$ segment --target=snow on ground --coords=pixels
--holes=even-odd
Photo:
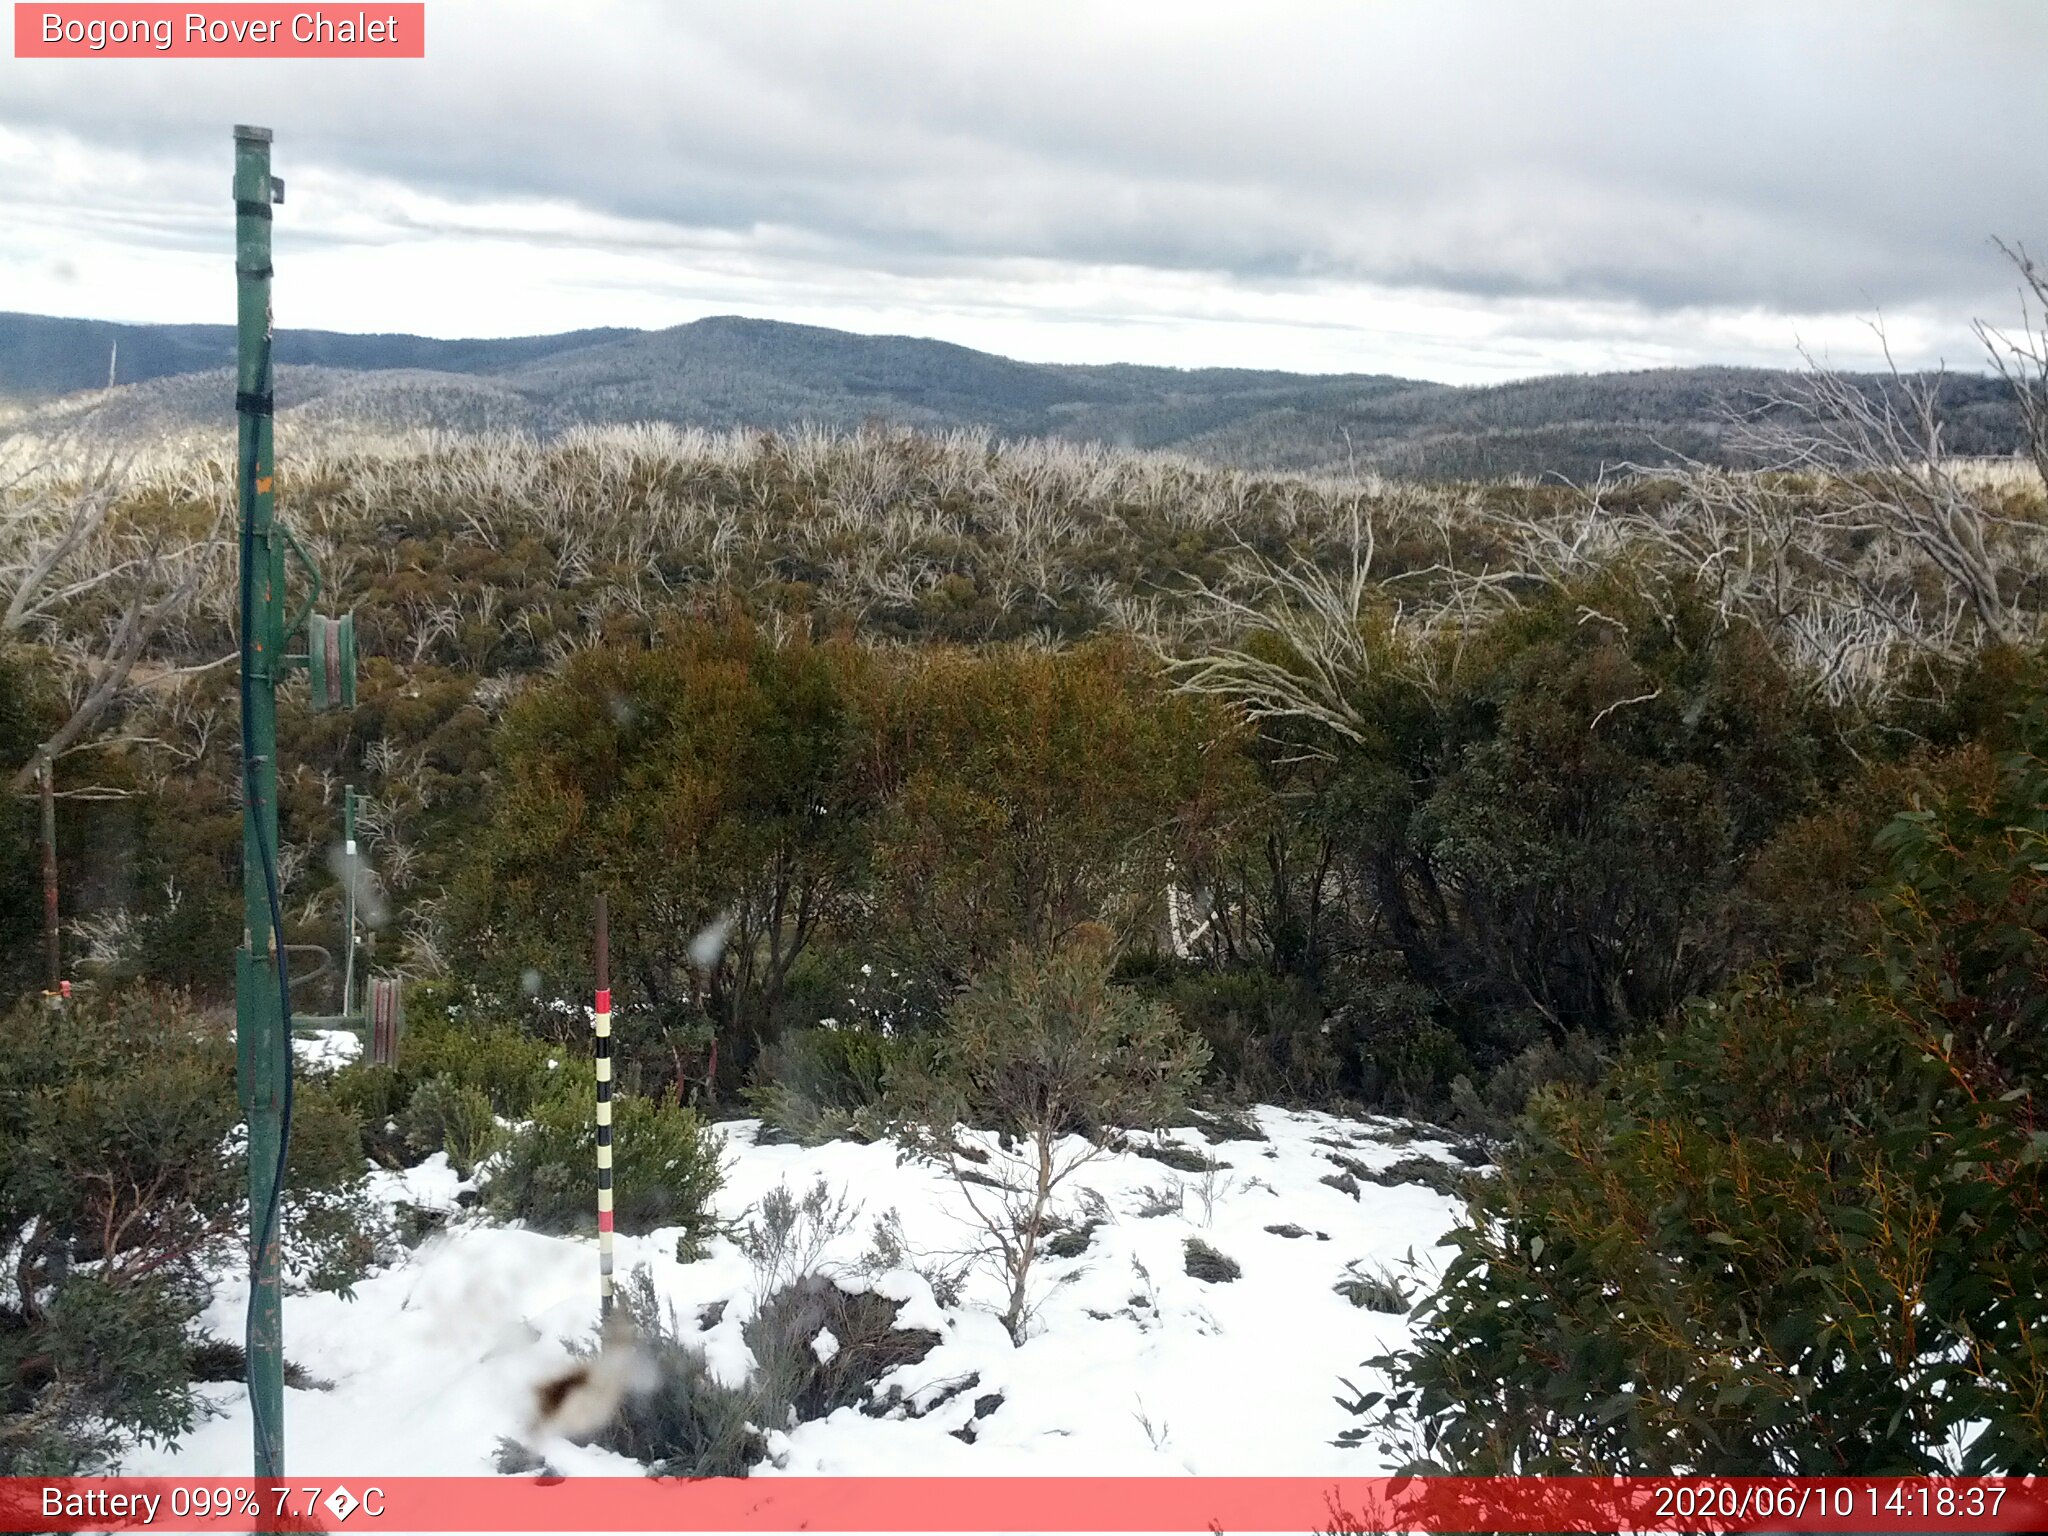
[[[923,1277],[901,1269],[862,1282],[906,1303],[896,1325],[935,1328],[943,1339],[923,1360],[885,1377],[920,1407],[972,1372],[979,1381],[922,1417],[878,1418],[850,1408],[770,1437],[774,1460],[758,1474],[1364,1475],[1383,1470],[1371,1451],[1330,1444],[1353,1421],[1333,1400],[1342,1375],[1370,1389],[1359,1363],[1408,1337],[1405,1319],[1358,1308],[1334,1290],[1349,1265],[1400,1267],[1411,1252],[1432,1277],[1459,1204],[1419,1184],[1332,1186],[1341,1157],[1375,1170],[1416,1155],[1451,1161],[1443,1143],[1410,1139],[1401,1124],[1260,1107],[1254,1115],[1268,1139],[1210,1143],[1192,1129],[1170,1138],[1223,1164],[1213,1175],[1180,1172],[1131,1151],[1101,1158],[1072,1175],[1066,1205],[1091,1188],[1107,1203],[1108,1218],[1078,1258],[1042,1258],[1034,1272],[1035,1316],[1022,1345],[1013,1344],[997,1317],[1006,1291],[993,1275],[974,1274],[957,1305],[941,1309]],[[286,1391],[286,1452],[294,1474],[488,1474],[501,1438],[525,1438],[534,1388],[596,1334],[596,1243],[494,1225],[457,1205],[461,1184],[439,1154],[412,1171],[374,1174],[379,1197],[449,1212],[449,1228],[358,1285],[353,1295],[292,1294],[283,1307],[287,1357],[324,1386]],[[958,1189],[931,1168],[899,1165],[890,1145],[758,1146],[755,1121],[724,1124],[728,1173],[716,1214],[735,1222],[780,1182],[800,1197],[821,1177],[863,1209],[860,1221],[826,1253],[826,1267],[849,1270],[870,1246],[875,1218],[896,1210],[912,1252],[962,1249],[971,1235]],[[620,1276],[642,1263],[723,1379],[740,1380],[752,1361],[740,1330],[756,1305],[754,1271],[734,1241],[715,1237],[696,1263],[676,1262],[677,1229],[617,1239]],[[201,1387],[212,1414],[172,1450],[139,1449],[124,1459],[128,1473],[216,1476],[246,1472],[251,1438],[246,1396],[239,1384]],[[636,1465],[599,1449],[553,1443],[538,1448],[565,1474],[635,1473]],[[203,1326],[222,1337],[240,1339],[247,1292],[241,1277],[223,1277]],[[1242,1266],[1233,1282],[1197,1280],[1186,1273],[1184,1242],[1198,1237]],[[1179,1184],[1179,1212],[1141,1213]],[[954,1435],[973,1419],[972,1444]]]
[[[326,1071],[348,1064],[360,1055],[363,1047],[359,1035],[347,1030],[308,1029],[293,1036],[294,1060],[302,1071]]]

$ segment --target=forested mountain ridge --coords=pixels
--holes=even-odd
[[[1178,452],[1245,467],[1315,471],[1358,470],[1429,479],[1552,476],[1585,479],[1614,464],[1728,459],[1727,418],[1787,390],[1785,371],[1713,367],[1552,376],[1487,386],[1457,386],[1376,374],[1309,375],[1257,370],[1030,364],[931,339],[852,333],[727,315],[658,331],[591,330],[552,336],[468,340],[308,331],[278,332],[278,401],[285,421],[339,429],[515,430],[545,437],[578,425],[654,421],[708,428],[856,427],[878,421],[930,430],[975,426],[1005,437],[1045,437]],[[0,401],[15,408],[0,429],[134,442],[230,430],[232,327],[127,325],[0,313]],[[2013,452],[2020,434],[2006,388],[1996,379],[1962,373],[1942,383],[1952,451],[1969,455]]]

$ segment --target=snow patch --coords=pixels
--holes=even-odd
[[[711,1212],[719,1232],[730,1231],[778,1183],[801,1194],[820,1178],[861,1205],[861,1218],[827,1244],[818,1268],[850,1290],[869,1290],[901,1305],[894,1326],[932,1330],[941,1340],[922,1360],[890,1371],[876,1395],[899,1389],[886,1418],[849,1408],[769,1434],[772,1457],[756,1474],[1367,1475],[1391,1471],[1373,1448],[1332,1445],[1355,1421],[1333,1402],[1345,1375],[1367,1392],[1385,1385],[1358,1364],[1409,1339],[1408,1318],[1359,1309],[1333,1288],[1356,1266],[1390,1266],[1417,1292],[1438,1273],[1432,1249],[1460,1216],[1460,1203],[1420,1184],[1355,1181],[1356,1195],[1323,1182],[1344,1156],[1376,1171],[1417,1155],[1450,1162],[1451,1148],[1402,1123],[1261,1107],[1250,1113],[1265,1139],[1211,1142],[1190,1126],[1173,1139],[1225,1167],[1190,1174],[1128,1151],[1088,1164],[1065,1192],[1067,1213],[1078,1215],[1085,1189],[1100,1221],[1076,1256],[1039,1260],[1021,1344],[1000,1323],[1007,1285],[986,1268],[968,1272],[957,1305],[941,1306],[931,1285],[976,1233],[958,1187],[885,1144],[758,1145],[755,1121],[725,1123],[727,1178]],[[372,1173],[375,1198],[445,1212],[445,1228],[343,1297],[299,1292],[283,1302],[286,1356],[329,1389],[286,1391],[286,1426],[295,1476],[489,1474],[501,1439],[530,1433],[537,1386],[560,1375],[599,1336],[596,1242],[494,1225],[459,1201],[468,1187],[438,1154],[413,1169]],[[619,1276],[645,1265],[660,1301],[721,1382],[740,1384],[756,1367],[744,1331],[761,1303],[753,1266],[731,1237],[711,1235],[693,1263],[677,1261],[679,1228],[616,1238]],[[175,1447],[137,1447],[122,1459],[129,1475],[229,1476],[246,1472],[251,1433],[244,1389],[219,1383],[201,1389],[209,1414]],[[630,1475],[643,1470],[618,1456],[563,1441],[543,1451],[564,1475]],[[245,1276],[219,1275],[204,1330],[238,1338],[247,1296]],[[1196,1236],[1242,1267],[1236,1283],[1208,1285],[1186,1274],[1184,1247]],[[877,1218],[900,1218],[903,1263],[877,1272],[870,1257]],[[824,1329],[810,1343],[822,1363],[849,1346]],[[1273,1226],[1329,1235],[1328,1242],[1290,1240]],[[1001,1405],[976,1418],[974,1405],[993,1396]]]

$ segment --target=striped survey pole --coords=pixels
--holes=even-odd
[[[612,1171],[612,1120],[611,1001],[609,985],[608,918],[607,897],[601,893],[596,897],[596,983],[594,1017],[595,1045],[598,1232],[600,1276],[600,1319],[609,1320],[613,1300],[614,1230]]]

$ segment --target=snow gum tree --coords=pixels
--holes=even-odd
[[[645,1006],[672,1047],[708,1072],[714,1047],[720,1084],[738,1083],[775,1029],[775,1012],[794,965],[843,904],[863,858],[865,820],[851,677],[865,660],[854,647],[778,641],[747,623],[693,618],[669,623],[651,649],[595,648],[576,653],[559,676],[518,701],[497,742],[503,792],[497,815],[466,870],[461,905],[481,955],[493,956],[506,985],[530,966],[556,995],[579,996],[587,986],[592,895],[609,892],[616,986],[626,1007]]]
[[[931,1162],[950,1175],[1008,1289],[1003,1321],[1020,1338],[1028,1316],[1031,1269],[1054,1229],[1056,1202],[1077,1170],[1121,1145],[1124,1130],[1165,1124],[1184,1107],[1207,1062],[1208,1048],[1184,1029],[1170,1007],[1110,982],[1112,953],[1105,933],[1096,927],[1052,951],[1014,950],[956,997],[931,1048],[899,1072],[892,1087],[904,1153]],[[965,1128],[992,1128],[998,1135],[992,1148]]]

